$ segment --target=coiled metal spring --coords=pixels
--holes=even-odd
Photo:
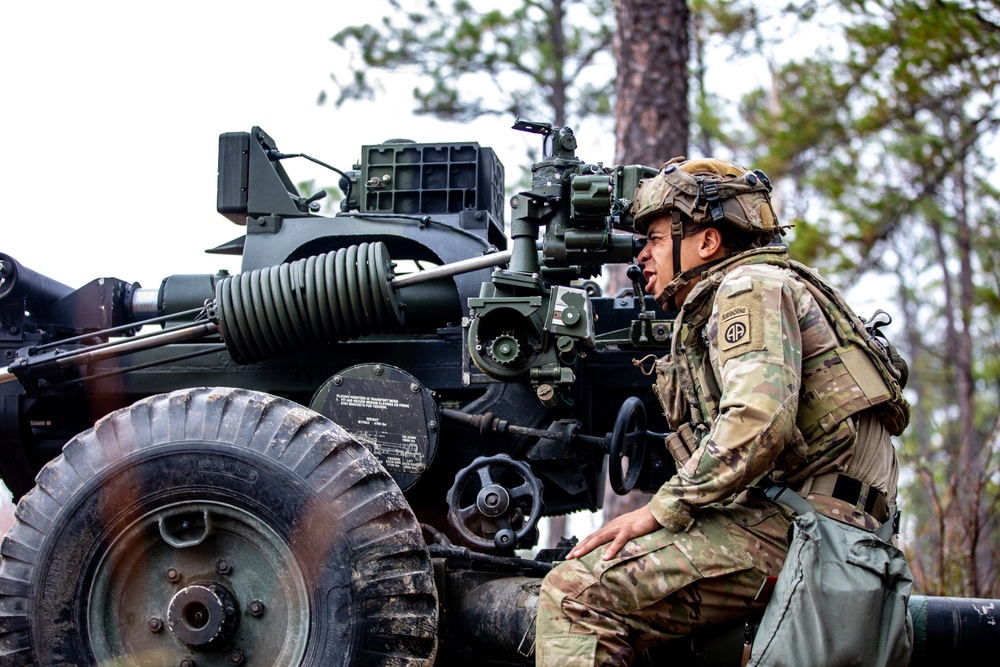
[[[250,363],[318,347],[329,342],[346,340],[383,331],[403,323],[402,307],[390,282],[393,277],[392,266],[384,242],[357,245],[275,266],[243,273],[221,280],[216,287],[216,306],[220,333],[230,353],[238,363]]]

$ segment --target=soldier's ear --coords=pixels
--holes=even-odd
[[[704,230],[698,250],[700,259],[709,260],[724,256],[725,250],[722,241],[722,236],[717,228],[709,227]]]

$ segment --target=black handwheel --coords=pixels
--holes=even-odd
[[[17,522],[0,546],[0,665],[227,665],[432,665],[436,653],[437,599],[431,562],[416,519],[398,487],[368,451],[328,419],[293,402],[249,390],[197,388],[151,397],[100,419],[94,428],[77,436],[38,474],[37,485],[17,504]]]
[[[629,397],[619,410],[608,443],[609,467],[609,481],[613,490],[619,495],[625,495],[633,489],[638,481],[646,454],[646,416],[643,401],[637,397]]]
[[[489,457],[479,457],[459,472],[448,494],[448,521],[468,544],[489,550],[514,550],[517,544],[533,531],[541,514],[542,485],[526,463],[502,454]]]

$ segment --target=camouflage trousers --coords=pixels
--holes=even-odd
[[[581,667],[631,665],[634,653],[660,642],[686,635],[695,629],[762,610],[767,601],[755,599],[767,576],[778,574],[788,550],[789,513],[779,505],[742,494],[740,501],[724,506],[711,505],[700,510],[692,527],[687,532],[675,533],[662,529],[628,542],[614,560],[602,561],[603,547],[583,557],[558,564],[544,579],[539,597],[536,632],[537,667]]]

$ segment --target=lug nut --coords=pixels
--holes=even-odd
[[[248,606],[248,611],[251,616],[255,617],[259,617],[263,615],[265,608],[265,606],[263,602],[259,600],[252,600]]]
[[[155,616],[148,618],[148,627],[151,632],[156,633],[160,632],[163,628],[163,622],[161,618]]]
[[[177,582],[181,579],[181,575],[180,571],[173,567],[167,569],[166,575],[169,581],[173,583]]]
[[[230,574],[232,571],[232,566],[227,559],[222,558],[217,561],[216,565],[216,569],[219,574],[224,575]]]
[[[235,665],[241,665],[245,663],[246,659],[244,652],[242,650],[236,649],[231,652],[229,658],[230,664]]]
[[[181,659],[179,663],[178,662],[178,667],[196,667],[196,663],[193,659],[189,657],[184,657],[186,658]]]

